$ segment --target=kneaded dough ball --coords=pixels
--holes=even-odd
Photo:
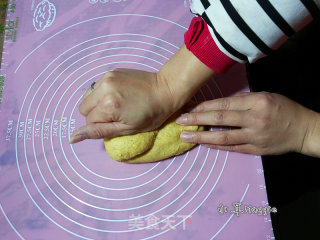
[[[185,130],[198,131],[205,129],[201,126],[181,126],[175,122],[176,118],[182,113],[178,112],[170,118],[158,129],[153,131],[131,135],[112,138],[104,140],[105,147],[111,158],[117,161],[129,163],[142,163],[159,161],[173,156],[181,154],[189,150],[197,144],[183,142],[180,138],[180,134]]]

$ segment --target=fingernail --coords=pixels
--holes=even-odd
[[[185,115],[183,115],[179,117],[176,121],[176,123],[181,124],[186,124],[188,119],[187,120],[187,116]]]
[[[70,139],[70,144],[73,144],[84,140],[87,139],[87,136],[83,134],[78,134],[76,135],[72,135]]]
[[[194,108],[189,112],[191,113],[195,113],[197,110],[196,106],[195,108]]]
[[[192,140],[194,136],[194,134],[192,133],[187,132],[183,132],[183,134],[182,132],[180,136],[181,140],[183,140],[185,142],[193,142]]]

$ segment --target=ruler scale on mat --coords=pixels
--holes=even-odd
[[[105,152],[102,140],[89,140],[73,145],[68,144],[73,131],[86,123],[77,108],[85,91],[89,88],[92,82],[100,79],[106,72],[115,68],[132,68],[156,72],[178,49],[183,43],[183,36],[193,16],[189,12],[189,1],[153,0],[25,0],[10,0],[6,24],[4,50],[1,72],[0,143],[0,239],[167,239],[273,239],[270,215],[263,212],[268,206],[262,166],[260,157],[256,156],[214,150],[199,146],[184,154],[161,162],[146,164],[127,164],[114,161]],[[227,75],[219,77],[207,83],[193,99],[198,102],[230,95],[248,89],[243,66],[237,65]],[[240,209],[256,207],[263,211],[253,213],[234,213],[236,203],[241,203]]]

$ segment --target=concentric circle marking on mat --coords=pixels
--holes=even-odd
[[[76,54],[74,54],[70,57],[72,57]],[[50,63],[48,66],[51,65]],[[56,57],[55,61],[57,59]],[[69,59],[68,57],[67,61]],[[43,72],[40,74],[41,75]],[[108,49],[107,48],[107,50],[108,50]],[[91,55],[91,54],[90,53],[90,55]],[[110,56],[109,55],[109,57],[110,57]],[[31,87],[32,87],[32,86],[31,85]]]
[[[67,60],[75,55],[77,54],[73,54],[72,56],[67,59]],[[46,78],[46,82],[47,80],[51,74]],[[59,66],[54,69],[56,69],[61,65],[61,63]],[[97,61],[97,59],[93,61],[91,62]],[[142,65],[144,64],[138,63],[136,63]],[[44,83],[44,82],[40,85],[42,86]],[[51,87],[53,83],[49,86]],[[47,65],[49,66],[52,64]],[[56,57],[55,61],[57,59]],[[61,75],[60,73],[59,77]],[[38,78],[39,77],[35,78],[38,79]],[[62,55],[61,53],[60,56]],[[107,56],[110,57],[112,56]],[[64,63],[66,60],[63,62]],[[42,70],[42,72],[41,75],[43,72]]]
[[[51,101],[54,96],[55,95],[53,95],[49,103],[49,105]],[[65,79],[66,82],[67,79],[69,78]],[[39,106],[37,109],[38,111]],[[52,85],[54,83],[53,81]],[[59,105],[58,103],[57,107]],[[58,90],[58,89],[57,88],[57,90]],[[43,97],[44,97],[44,96],[43,95]],[[57,161],[57,163],[58,163],[58,162]]]
[[[47,42],[63,32],[72,28],[78,25],[88,22],[101,19],[112,17],[131,16],[143,17],[152,18],[163,21],[168,22],[180,27],[185,30],[187,30],[187,28],[177,23],[170,20],[159,17],[149,15],[139,14],[113,14],[115,15],[110,15],[93,18],[78,22],[67,27],[54,34],[50,37],[48,38],[40,44],[33,50],[28,54],[22,60],[15,71],[15,73],[16,73],[24,62],[38,49]]]
[[[58,87],[53,95],[52,95],[48,105],[50,104],[52,100],[55,96],[56,92],[58,91],[60,87],[59,88]],[[71,74],[72,75],[75,71],[69,75],[62,83],[62,84],[67,81]],[[85,73],[81,75],[81,76],[76,79],[76,81],[87,73],[86,71]],[[54,84],[56,80],[54,80],[51,84],[49,88]],[[101,65],[90,70],[91,71],[97,68],[101,67]],[[65,70],[64,71],[60,73],[58,77],[56,77],[56,79],[61,75],[62,75]],[[55,112],[59,104],[61,99],[60,99],[56,107]],[[110,62],[112,63],[104,64],[105,65],[112,64],[115,62]],[[70,86],[66,89],[68,90],[72,85],[68,85]],[[137,63],[133,62],[132,63],[136,64],[140,64],[142,63]],[[46,96],[44,94],[41,100]],[[45,94],[46,94],[49,89],[48,88]],[[52,135],[51,137],[51,144],[52,142]],[[39,108],[39,106],[38,105],[37,112]],[[52,130],[52,124],[51,126],[51,132]],[[86,64],[86,65],[91,63],[90,62]],[[47,80],[50,75],[49,75],[46,80]],[[78,160],[80,159],[76,156]],[[101,187],[101,186],[96,185],[96,186]],[[122,62],[125,63],[129,63],[127,62]],[[108,189],[110,188],[106,188],[104,189]],[[118,190],[122,190],[124,189],[120,189]],[[66,69],[67,70],[70,66]],[[62,98],[64,95],[63,93]],[[102,58],[97,59],[98,60]],[[103,74],[102,72],[101,75]],[[75,81],[72,83],[73,84]],[[72,167],[71,164],[70,166]],[[115,56],[117,56],[116,54]],[[95,59],[94,61],[96,61]],[[83,67],[82,65],[81,67]],[[72,95],[74,95],[73,93]],[[103,186],[102,188],[104,188]],[[48,109],[48,106],[47,107]],[[53,117],[54,119],[54,116]],[[61,138],[61,135],[60,136]],[[61,139],[60,140],[61,142]],[[53,147],[53,144],[52,145]]]
[[[67,229],[57,222],[43,211],[36,201],[32,196],[28,189],[20,170],[20,167],[17,153],[17,163],[20,177],[27,192],[29,196],[37,208],[52,222],[65,231],[69,232],[75,236],[86,239],[91,239],[75,233]],[[79,226],[96,231],[105,232],[123,233],[128,232],[132,232],[142,230],[148,227],[143,228],[127,230],[108,230],[97,228],[93,228],[81,223],[74,220],[67,216],[63,215],[63,213],[59,213],[65,218],[71,222]],[[59,210],[54,207],[50,202],[41,192],[41,191],[38,187],[31,170],[30,171],[26,150],[26,136],[24,136],[24,142],[25,158],[28,171],[32,181],[38,192],[48,205],[57,212]],[[199,192],[203,190],[205,185],[208,181],[211,175],[218,157],[219,151],[217,151],[215,163],[212,165],[210,173],[207,175],[206,179],[202,184],[202,185],[194,195],[181,207],[176,210],[174,214],[178,213],[187,206],[192,200],[197,198]],[[33,143],[33,153],[35,156],[37,167],[42,179],[56,197],[64,202],[64,205],[66,205],[78,213],[81,214],[79,210],[75,209],[67,203],[62,200],[50,187],[42,173],[37,160],[36,152],[35,139],[32,135]],[[197,173],[197,175],[191,183],[180,195],[180,196],[171,201],[170,204],[171,205],[187,192],[190,188],[196,181],[206,163],[206,160],[210,151],[208,150],[207,156],[201,168]],[[202,205],[211,193],[218,182],[223,172],[224,167],[228,157],[226,156],[224,164],[222,169],[219,174],[219,175],[214,184],[214,187],[212,187],[200,204],[193,209],[192,214]],[[93,171],[89,172],[87,167],[86,173],[87,172],[96,176],[96,177],[103,178],[107,180],[111,180],[122,181],[126,180],[140,177],[142,174],[128,178],[121,178],[117,179],[111,178],[108,179],[107,177],[96,174],[95,175]],[[61,137],[61,125],[60,127],[60,134],[59,138],[60,142],[60,146],[64,156],[67,162],[71,165],[68,160],[67,154],[64,150],[64,146]],[[93,217],[86,213],[84,216],[93,218],[98,220],[105,221],[109,220],[114,222],[119,221],[129,221],[129,219],[115,219],[113,220]],[[46,42],[44,42],[24,58],[16,70],[17,72],[21,66],[25,61],[29,57],[40,47]],[[67,99],[67,103],[63,110],[62,115],[63,117],[65,112],[69,103],[74,96],[76,94],[74,93]],[[181,183],[188,174],[192,168],[194,164],[193,163],[187,172],[184,176],[175,186],[176,188]],[[59,103],[63,99],[64,95],[68,96],[67,92],[69,88],[67,88],[59,99]],[[26,96],[23,102],[19,116],[18,124],[19,123],[25,101],[27,96]],[[156,237],[168,231],[168,230],[159,233],[155,235],[148,237],[147,239]],[[51,135],[51,150],[55,156],[55,151],[53,147],[52,134]],[[45,94],[41,100],[41,101],[41,102],[38,106],[35,116],[37,116],[40,105],[42,104],[42,99],[45,99]],[[81,162],[77,155],[72,146],[72,153],[78,158],[78,162]],[[56,157],[55,158],[56,162],[61,171],[63,171],[58,161]],[[48,162],[46,162],[48,168],[53,176],[54,176],[53,172],[51,171],[50,166]],[[42,137],[42,150],[45,151],[44,147],[44,142]],[[166,205],[165,206],[157,210],[158,212],[170,205]],[[187,153],[184,160],[180,166],[181,167],[188,156],[188,153]],[[31,107],[31,104],[28,111],[26,117],[26,121],[29,115],[29,111]],[[36,117],[34,118],[33,125],[33,129],[34,131]],[[163,197],[167,195],[174,190],[174,187],[171,191],[167,192]],[[17,135],[16,137],[16,149],[18,148]],[[71,113],[71,117],[75,109],[75,106],[74,106]],[[44,121],[42,121],[42,128],[41,133],[43,133],[43,127]],[[47,68],[41,72],[42,73],[38,76],[40,79],[40,75],[45,72]],[[95,188],[100,186],[96,184],[92,184]],[[149,174],[153,171],[149,170],[145,174]],[[138,186],[128,188],[126,189],[131,189],[139,187]],[[113,188],[112,188],[106,188],[109,190],[117,190]],[[132,209],[142,208],[142,205]],[[54,116],[55,116],[58,104],[54,112]],[[60,184],[58,180],[54,177],[55,181]],[[33,85],[38,79],[38,78],[31,84]],[[46,40],[47,41],[53,38],[53,36]],[[83,180],[86,179],[80,175],[79,175]],[[140,57],[137,55],[130,55],[136,57]],[[80,101],[80,97],[76,102],[78,103]],[[117,189],[119,190],[123,190],[127,188],[125,188]],[[84,204],[84,201],[78,199],[82,203]],[[147,204],[151,204],[158,200],[153,200],[155,201]],[[159,222],[164,221],[169,218],[166,218]],[[178,226],[181,222],[181,221],[175,225]],[[149,213],[149,215],[157,212],[153,211],[155,212]],[[42,120],[46,119],[44,115]],[[105,210],[112,211],[109,209],[102,209]],[[142,216],[136,219],[146,217]],[[85,84],[83,83],[78,89]],[[202,148],[199,146],[198,151]],[[97,207],[98,206],[90,205],[93,207]],[[198,158],[194,158],[194,162],[195,161]],[[168,167],[174,162],[172,161]],[[179,167],[176,171],[177,172],[179,171]],[[174,177],[173,174],[170,179]],[[208,87],[209,91],[212,90]],[[47,105],[49,106],[52,101]],[[61,184],[60,186],[65,189]],[[81,77],[77,78],[81,80]],[[70,137],[70,132],[68,132],[68,133]],[[153,189],[154,192],[157,189]],[[149,193],[145,193],[144,196]],[[125,209],[121,209],[122,212]],[[62,86],[63,82],[59,87]],[[30,88],[27,92],[29,93]],[[54,61],[58,59],[57,57]],[[149,58],[148,60],[153,60]],[[56,90],[55,94],[58,92]],[[73,169],[75,172],[77,170]],[[67,178],[69,176],[65,175]],[[118,198],[114,200],[119,200]],[[127,200],[126,198],[122,200]],[[69,125],[70,127],[70,120]],[[52,123],[51,128],[52,130]],[[45,153],[44,151],[44,157]]]
[[[5,218],[5,219],[8,223],[10,226],[19,237],[20,239],[24,239],[14,226],[4,211],[4,208],[3,210],[1,203],[0,205],[0,209]]]

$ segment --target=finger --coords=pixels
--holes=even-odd
[[[107,105],[109,103],[104,103],[104,107],[102,103],[99,103],[91,112],[90,111],[86,117],[86,122],[87,124],[100,123],[105,123],[117,121],[116,117],[117,111],[116,113],[116,109],[113,104]]]
[[[86,139],[98,139],[114,137],[116,136],[123,135],[131,134],[133,131],[128,129],[128,126],[125,125],[117,122],[113,122],[109,123],[101,123],[89,124],[80,128],[73,133],[70,139],[70,144],[73,144],[82,141]]]
[[[103,96],[101,89],[96,89],[96,90],[92,92],[85,97],[82,102],[79,106],[79,110],[82,115],[87,116],[90,111],[92,111],[93,108],[97,106],[97,105],[101,100]]]
[[[208,144],[204,144],[204,146],[210,148],[220,150],[236,152],[249,154],[260,155],[258,149],[254,146],[250,144],[229,145],[220,145]]]
[[[91,95],[92,91],[93,90],[89,89],[84,93],[83,98],[84,99],[88,96],[89,96],[90,93]]]
[[[207,131],[184,131],[180,136],[181,140],[185,142],[195,143],[202,144],[223,145],[225,146],[230,145],[244,144],[248,143],[248,137],[245,130],[241,129],[236,129],[234,130],[229,130]]]
[[[245,95],[243,96],[236,96],[216,99],[203,102],[194,108],[192,112],[203,112],[217,110],[249,110],[252,104],[250,95]]]
[[[180,116],[176,121],[178,124],[185,125],[203,125],[222,126],[243,127],[248,125],[251,122],[248,118],[248,113],[244,111],[228,111],[220,110],[218,111],[201,112],[191,113],[187,113]]]
[[[110,83],[114,78],[114,73],[111,71],[106,73],[102,79],[101,79],[88,89],[84,95],[83,100],[79,107],[79,110],[82,115],[87,116],[90,111],[98,104],[107,93],[111,91],[108,86]],[[94,88],[93,90],[90,88]]]
[[[96,108],[99,104],[101,108],[108,108],[111,106],[115,106],[113,107],[119,106],[119,102],[116,97],[113,93],[109,93],[103,88],[97,88],[83,100],[79,107],[79,110],[82,115],[86,116],[95,108]]]
[[[84,99],[92,93],[96,88],[97,86],[98,88],[98,84],[96,82],[92,82],[92,83],[89,89],[87,89],[83,96],[83,100]]]

